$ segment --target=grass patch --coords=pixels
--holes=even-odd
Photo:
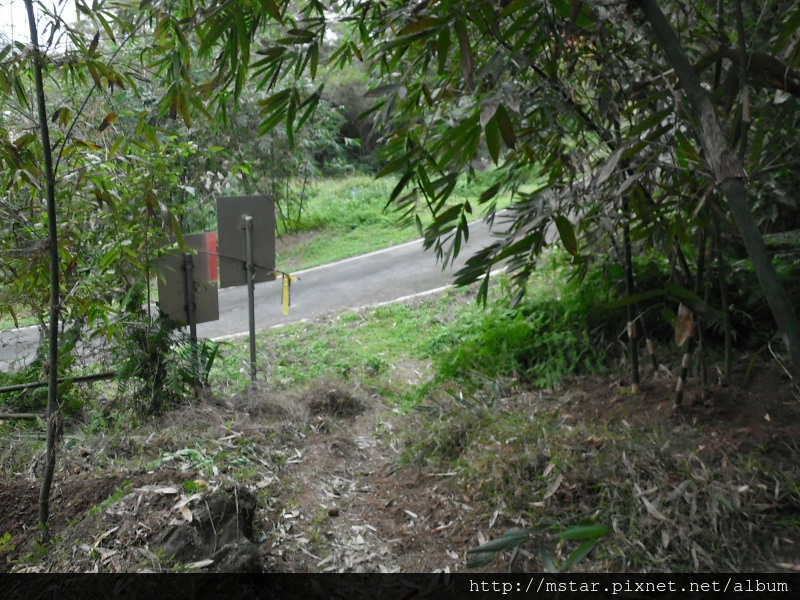
[[[302,243],[292,245],[282,250],[277,258],[279,268],[290,270],[305,269],[392,246],[419,238],[420,232],[414,224],[400,224],[400,215],[386,205],[397,182],[394,178],[375,179],[371,176],[353,176],[345,178],[319,181],[310,186],[299,220],[292,212],[297,209],[290,207],[288,218],[284,220],[279,230],[287,228],[294,232],[315,232]],[[491,185],[492,172],[480,173],[474,182],[459,181],[450,197],[453,204],[468,200],[477,208],[477,199],[485,188]],[[495,197],[498,208],[504,208],[511,203],[509,193]],[[424,227],[433,221],[428,212],[422,210],[419,215]],[[483,215],[475,208],[474,218],[479,218]]]
[[[457,379],[471,389],[479,388],[482,381],[500,378],[512,378],[543,388],[552,388],[565,376],[602,370],[604,355],[594,344],[579,315],[570,314],[557,299],[550,297],[537,297],[516,308],[506,308],[493,304],[485,313],[465,312],[454,325],[432,340],[430,348],[440,379]]]
[[[391,397],[396,397],[410,388],[397,379],[403,379],[403,363],[419,364],[428,359],[431,334],[444,331],[453,314],[461,310],[474,310],[473,292],[469,290],[452,290],[439,297],[417,301],[413,305],[401,303],[346,313],[325,322],[292,324],[258,333],[257,346],[261,360],[260,372],[273,389],[296,389],[325,376],[355,384],[376,387]],[[211,376],[212,385],[223,387],[234,386],[248,370],[248,354],[246,346],[227,345],[222,348]]]
[[[323,377],[372,387],[410,408],[428,396],[459,389],[472,393],[503,380],[511,380],[544,388],[553,388],[563,377],[581,373],[599,372],[603,369],[605,353],[588,331],[588,316],[593,297],[577,294],[577,300],[564,300],[554,291],[562,288],[563,281],[551,272],[544,270],[531,287],[530,298],[515,308],[508,308],[507,286],[502,281],[494,286],[499,298],[485,309],[474,302],[475,288],[453,289],[439,297],[345,313],[324,322],[298,323],[261,332],[256,340],[262,378],[278,389],[292,389]],[[223,345],[211,375],[212,385],[223,388],[237,385],[249,371],[249,356],[245,346]],[[423,365],[426,373],[409,374]]]
[[[18,327],[21,328],[38,325],[39,323],[38,319],[34,317],[23,316],[18,318],[16,323],[9,315],[3,315],[0,319],[0,331],[5,331],[15,329]]]

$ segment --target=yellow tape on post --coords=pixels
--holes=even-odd
[[[291,290],[291,282],[299,279],[295,276],[291,275],[287,273],[282,273],[283,289],[282,299],[283,301],[283,311],[284,315],[289,315],[290,300]]]

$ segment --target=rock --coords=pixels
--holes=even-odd
[[[259,573],[264,572],[264,567],[261,554],[256,546],[248,540],[242,542],[227,544],[213,554],[211,558],[215,561],[212,566],[212,571],[219,573]]]
[[[254,494],[245,488],[234,488],[216,492],[192,508],[193,522],[176,525],[169,529],[156,544],[164,555],[179,563],[189,563],[211,558],[214,562],[210,565],[211,571],[230,573],[251,573],[264,571],[262,556],[257,547],[253,542],[253,520],[257,503]]]

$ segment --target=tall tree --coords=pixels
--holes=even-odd
[[[39,524],[46,526],[49,515],[49,494],[55,469],[57,441],[61,426],[61,409],[57,379],[68,371],[77,339],[91,329],[94,335],[112,334],[115,320],[126,320],[126,297],[137,280],[142,280],[165,229],[180,233],[176,217],[168,199],[158,198],[159,191],[177,188],[180,181],[171,181],[173,166],[170,144],[158,140],[169,139],[148,121],[148,115],[131,113],[118,120],[118,112],[109,110],[125,92],[135,88],[136,64],[128,72],[117,68],[123,46],[140,33],[147,13],[141,13],[132,21],[121,20],[102,3],[92,10],[80,1],[75,4],[90,18],[76,25],[66,23],[57,12],[63,1],[53,10],[32,0],[25,1],[31,39],[28,44],[12,41],[0,47],[0,106],[4,110],[0,130],[0,180],[6,192],[0,200],[0,285],[4,293],[2,309],[15,316],[15,305],[27,300],[48,340],[41,365],[48,383],[47,440],[39,507]],[[40,44],[39,31],[53,32],[48,44]],[[62,33],[67,41],[62,45],[52,44]],[[43,300],[43,289],[48,289],[47,301]],[[123,325],[115,328],[122,338]],[[72,335],[58,335],[66,329]]]
[[[34,12],[33,0],[25,0],[30,36],[30,44],[32,48],[37,110],[43,152],[45,192],[47,210],[49,262],[50,279],[48,345],[46,368],[48,386],[47,421],[47,442],[44,472],[40,490],[39,503],[39,522],[42,527],[46,526],[49,514],[49,496],[55,465],[55,457],[57,438],[61,425],[61,413],[58,398],[58,333],[60,300],[58,236],[55,182],[52,151],[50,140],[42,67],[43,60],[38,41],[37,23]]]

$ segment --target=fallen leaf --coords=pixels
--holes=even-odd
[[[99,546],[95,548],[96,552],[100,555],[103,560],[109,559],[111,557],[120,552],[117,550],[107,549]]]
[[[135,488],[134,492],[135,491],[163,494],[166,495],[174,495],[179,493],[178,489],[174,487],[164,487],[152,485],[148,485],[140,488]]]
[[[190,503],[195,500],[200,499],[201,495],[195,494],[187,497],[182,495],[182,499],[173,507],[173,510],[181,508],[186,506]]]
[[[93,544],[93,547],[97,548],[100,542],[111,534],[119,529],[119,526],[110,529],[104,532],[98,536],[95,540]]]
[[[642,496],[641,499],[645,505],[647,512],[652,516],[660,520],[664,521],[668,520],[655,506],[655,505],[646,498]]]
[[[190,524],[193,520],[193,514],[191,510],[187,507],[189,506],[179,506],[179,510],[184,518]]]
[[[560,473],[556,478],[548,487],[543,498],[545,500],[553,496],[557,490],[560,486],[563,480],[563,477]]]
[[[214,563],[214,559],[206,559],[191,563],[185,565],[186,569],[197,569],[206,567]]]
[[[494,527],[494,523],[495,524],[497,519],[500,515],[501,514],[499,510],[495,510],[490,519],[489,526],[490,529]]]

